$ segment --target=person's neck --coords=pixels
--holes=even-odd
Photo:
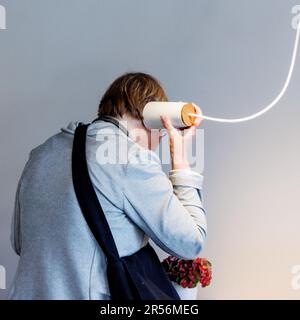
[[[144,148],[149,149],[150,144],[149,141],[149,136],[147,130],[143,124],[141,120],[132,117],[129,115],[125,114],[121,117],[123,118],[119,117],[117,118],[124,127],[128,130],[130,138],[140,145]]]

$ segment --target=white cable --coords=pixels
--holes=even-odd
[[[213,117],[191,113],[189,113],[189,115],[211,121],[227,123],[236,123],[245,122],[256,118],[262,115],[267,112],[277,104],[281,99],[285,93],[290,83],[290,82],[293,72],[297,55],[298,49],[300,30],[300,22],[298,22],[298,24],[293,53],[290,67],[289,72],[284,85],[281,91],[275,99],[267,106],[260,111],[256,113],[246,117],[231,119],[226,119]]]

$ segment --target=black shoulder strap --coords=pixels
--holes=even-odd
[[[120,258],[110,229],[90,178],[86,158],[86,139],[88,124],[82,124],[80,123],[76,129],[73,143],[72,158],[72,174],[74,187],[77,198],[83,214],[93,234],[106,256],[108,258],[116,260]]]
[[[120,123],[120,121],[115,118],[114,117],[105,115],[106,116],[100,116],[92,121],[92,123],[96,122],[96,121],[100,120],[112,123],[121,130],[128,136],[129,136],[129,132],[125,126]]]

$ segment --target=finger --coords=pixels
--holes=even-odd
[[[193,135],[194,136],[196,132],[196,126],[192,126],[191,129],[191,135]]]
[[[161,119],[164,126],[170,133],[174,128],[169,117],[163,116],[161,116]]]
[[[195,117],[194,124],[192,125],[197,127],[203,122],[203,118],[197,117]],[[194,105],[196,112],[194,113],[201,115],[203,114],[202,111],[199,106],[194,103],[192,104]]]
[[[193,126],[189,127],[189,128],[185,130],[184,134],[186,137],[193,136],[194,136],[196,132],[196,127],[194,126]]]

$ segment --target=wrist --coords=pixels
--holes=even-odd
[[[179,161],[172,160],[172,170],[183,169],[189,169],[189,170],[191,169],[190,166],[189,162],[187,160],[183,160]]]

